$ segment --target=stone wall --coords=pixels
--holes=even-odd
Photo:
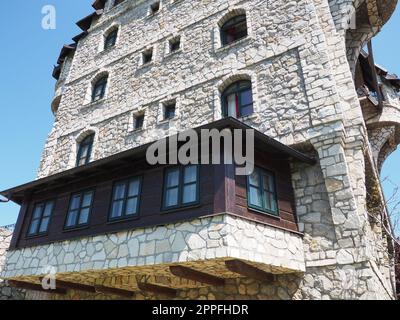
[[[80,40],[75,55],[68,57],[57,84],[56,97],[61,97],[55,123],[44,150],[38,177],[43,177],[74,167],[78,141],[88,132],[95,132],[93,159],[97,160],[191,127],[195,127],[221,118],[220,92],[233,81],[244,78],[252,81],[255,114],[240,120],[283,143],[305,148],[319,160],[316,166],[293,165],[293,181],[299,225],[304,234],[301,244],[294,240],[296,250],[302,245],[305,263],[303,276],[279,276],[273,287],[243,279],[230,280],[237,284],[227,289],[193,289],[182,291],[180,298],[200,297],[215,298],[231,297],[309,299],[392,299],[394,295],[392,270],[393,260],[388,251],[390,242],[382,227],[371,221],[368,203],[366,178],[374,180],[380,202],[378,216],[385,217],[378,167],[374,164],[367,174],[367,168],[381,152],[382,142],[387,154],[394,149],[385,143],[386,133],[381,130],[368,132],[354,84],[353,74],[357,55],[363,44],[379,30],[379,22],[376,16],[376,1],[329,0],[303,0],[288,2],[247,0],[221,0],[163,1],[160,12],[153,16],[146,15],[151,1],[126,1],[112,9],[109,0],[104,14],[92,25],[87,36]],[[9,254],[6,276],[38,276],[46,263],[55,264],[63,273],[173,262],[190,259],[190,255],[175,256],[169,234],[150,240],[132,231],[121,244],[105,245],[114,235],[84,239],[69,243],[14,251]],[[219,22],[232,12],[246,12],[249,37],[222,49],[218,34]],[[200,259],[217,259],[232,239],[228,233],[218,239],[195,241],[195,256]],[[94,80],[107,73],[109,81],[105,99],[90,103],[90,90]],[[246,246],[255,242],[249,239],[249,243],[239,241],[235,258],[268,260],[267,242],[255,256]],[[346,32],[341,23],[350,17],[345,8],[352,3],[364,19],[357,29]],[[103,34],[119,25],[117,45],[110,50],[102,51]],[[177,101],[177,118],[169,122],[162,120],[163,103],[172,99]],[[386,109],[377,121],[400,122],[396,105]],[[181,35],[182,50],[170,55],[167,49],[168,39]],[[145,111],[145,128],[141,131],[132,131],[133,115]],[[141,65],[141,53],[150,47],[154,47],[154,61],[148,66]],[[271,260],[293,270],[283,257]],[[124,241],[137,241],[141,244],[128,245]],[[166,245],[167,253],[156,252]],[[395,96],[389,95],[388,102],[395,101]],[[216,246],[209,251],[209,242]]]
[[[12,232],[6,229],[0,228],[0,275],[3,269],[6,260],[6,256],[12,236]],[[0,300],[20,299],[24,299],[24,294],[21,290],[17,290],[13,288],[7,286],[0,276]]]

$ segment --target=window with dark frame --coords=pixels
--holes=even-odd
[[[230,116],[236,118],[242,117],[250,115],[254,112],[253,103],[252,85],[251,81],[246,80],[242,80],[234,83],[224,90],[222,94],[222,99],[223,115],[226,117]]]
[[[72,195],[70,200],[68,213],[65,224],[65,229],[73,229],[82,227],[87,226],[89,222],[89,218],[93,202],[94,190],[83,192]]]
[[[143,64],[147,64],[151,62],[153,58],[153,49],[150,49],[143,52],[142,56]]]
[[[225,46],[244,38],[248,35],[246,16],[244,13],[243,15],[239,15],[232,18],[225,22],[221,28],[221,37],[222,45]]]
[[[176,114],[176,103],[175,101],[171,101],[164,104],[164,120],[170,120],[174,118],[175,118]]]
[[[28,231],[28,236],[37,236],[42,235],[47,233],[49,226],[50,219],[54,210],[55,202],[54,200],[50,200],[52,201],[43,202],[35,205],[32,216],[31,222]]]
[[[135,130],[138,130],[143,129],[145,116],[144,114],[140,114],[135,117]]]
[[[181,38],[179,37],[175,37],[169,41],[169,52],[172,53],[177,52],[181,47]]]
[[[247,186],[248,206],[259,211],[275,215],[279,215],[277,200],[276,185],[274,174],[264,169],[256,167],[251,175],[247,176]]]
[[[76,166],[80,166],[88,164],[90,162],[94,139],[94,134],[91,134],[84,139],[80,142],[78,150]]]
[[[166,169],[165,173],[164,182],[163,200],[162,209],[165,210],[170,210],[178,208],[185,207],[197,204],[199,201],[199,165],[188,165],[186,166],[180,166]]]
[[[95,83],[93,87],[92,98],[92,102],[95,102],[100,100],[104,98],[106,90],[108,80],[108,76],[104,76]]]
[[[118,29],[116,29],[112,31],[106,36],[104,44],[104,49],[106,50],[114,46],[115,46],[118,35]]]
[[[150,14],[154,15],[155,14],[158,12],[159,12],[160,8],[160,2],[157,2],[153,3],[150,7]]]
[[[140,198],[142,181],[142,177],[136,177],[131,179],[115,183],[113,190],[112,198],[112,202],[109,216],[109,220],[111,221],[127,219],[138,216],[139,214]]]

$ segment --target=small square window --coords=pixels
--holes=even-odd
[[[153,49],[150,49],[143,52],[142,57],[143,64],[147,64],[151,62],[153,59]]]
[[[154,14],[153,15],[157,13],[158,11],[159,13],[160,7],[160,2],[157,2],[153,3],[150,7],[150,14]]]
[[[175,37],[177,38],[172,39],[169,41],[169,45],[170,53],[176,52],[176,51],[180,50],[181,46],[181,38],[179,37]]]
[[[143,129],[144,125],[144,123],[145,115],[143,114],[139,115],[138,114],[135,118],[135,130],[138,130]]]
[[[167,120],[172,119],[175,117],[176,113],[176,102],[174,101],[172,101],[165,104],[164,105],[164,119]]]

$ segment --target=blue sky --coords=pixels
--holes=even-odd
[[[35,177],[46,138],[51,129],[53,118],[50,108],[51,101],[53,97],[55,80],[51,76],[52,69],[63,44],[71,42],[71,38],[80,32],[79,28],[73,23],[94,11],[91,7],[92,0],[13,0],[4,5],[0,13],[0,26],[3,48],[1,52],[0,67],[1,72],[0,83],[0,139],[2,148],[0,154],[0,189],[3,190],[33,180]],[[400,50],[400,42],[396,41],[400,27],[400,7],[392,19],[374,40],[375,58],[377,62],[391,71],[400,75],[400,67],[397,54]],[[43,30],[41,26],[42,14],[42,7],[49,4],[55,6],[57,10],[57,30]],[[392,181],[400,185],[400,171],[397,166],[400,161],[400,151],[396,151],[385,164],[382,176],[389,176]],[[19,207],[13,204],[0,204],[0,226],[15,223]],[[391,194],[393,188],[392,184],[388,183],[384,185],[387,194]]]

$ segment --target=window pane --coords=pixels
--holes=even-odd
[[[33,219],[40,218],[43,208],[44,205],[37,205],[34,210],[33,217]]]
[[[124,198],[125,196],[125,184],[118,184],[115,186],[114,195],[114,200],[119,200]]]
[[[250,105],[253,104],[252,90],[250,89],[251,90],[247,90],[240,93],[240,98],[241,104],[242,106],[246,105]]]
[[[43,215],[45,217],[49,217],[51,215],[53,208],[54,204],[55,203],[51,201],[51,202],[46,203],[45,209]]]
[[[123,200],[119,200],[121,201],[115,201],[112,206],[112,210],[111,217],[113,218],[117,218],[122,216],[123,204]]]
[[[178,205],[178,188],[174,188],[174,189],[167,190],[166,195],[165,205],[166,207],[170,207]]]
[[[90,207],[91,205],[93,194],[93,192],[88,192],[84,194],[83,202],[82,203],[82,207]]]
[[[125,214],[128,215],[133,215],[137,213],[138,202],[138,198],[136,196],[135,198],[129,199],[127,201],[126,210]]]
[[[257,188],[255,188],[251,186],[249,188],[249,200],[250,204],[258,207],[262,207],[261,194],[260,190]]]
[[[249,177],[249,181],[250,185],[258,187],[259,185],[259,176],[257,170],[254,170],[252,174]]]
[[[29,233],[30,235],[35,234],[37,233],[38,223],[39,225],[39,220],[33,220],[31,223],[30,230],[29,228]]]
[[[81,195],[74,195],[71,200],[70,210],[75,210],[79,209],[80,203]]]
[[[88,221],[89,216],[90,208],[86,208],[81,210],[78,223],[79,225],[86,224]]]
[[[196,182],[197,180],[197,166],[192,165],[194,166],[189,166],[185,167],[184,172],[184,182],[185,184],[188,183]]]
[[[236,117],[237,115],[237,98],[236,94],[232,94],[227,97],[227,108],[228,108],[227,112],[227,116]]]
[[[87,145],[82,145],[81,147],[80,154],[80,158],[86,158],[88,156],[89,146]]]
[[[195,184],[191,184],[193,185],[188,185],[183,188],[183,203],[185,204],[195,202],[197,199],[197,185]]]
[[[137,196],[139,193],[140,184],[140,180],[139,179],[135,179],[129,183],[128,196],[128,197]]]
[[[46,232],[47,230],[50,218],[48,217],[46,218],[44,218],[41,223],[39,230],[39,233]]]
[[[267,191],[271,191],[273,192],[275,188],[274,187],[274,183],[273,178],[269,175],[264,175],[263,177],[264,185],[264,189]]]
[[[243,116],[247,116],[253,114],[254,110],[253,112],[253,105],[248,105],[243,107],[241,107],[240,112],[240,116],[245,117]]]
[[[167,179],[166,183],[167,187],[175,187],[179,185],[179,169],[176,169],[168,171],[167,175]]]
[[[76,225],[77,213],[79,212],[76,210],[74,211],[70,211],[68,214],[68,216],[66,226],[69,227]]]

